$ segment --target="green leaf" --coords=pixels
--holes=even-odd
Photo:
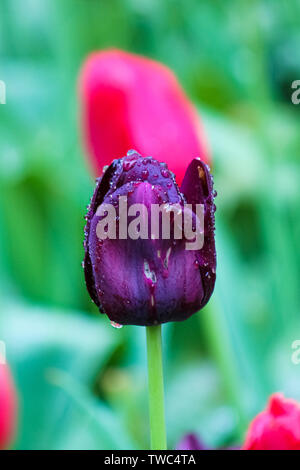
[[[82,440],[82,448],[101,446],[118,447],[117,441],[129,443],[116,417],[111,421],[109,417],[114,417],[113,411],[107,409],[91,395],[92,385],[119,343],[121,336],[119,332],[109,327],[109,323],[105,324],[98,318],[89,317],[84,314],[11,304],[3,306],[1,340],[5,340],[7,351],[7,359],[12,367],[17,386],[20,404],[19,417],[19,430],[16,446],[20,449],[30,449],[57,448],[63,445],[71,446],[70,435],[78,436],[82,434],[82,425],[85,429],[85,436]],[[57,382],[53,381],[53,370],[59,370],[61,375],[66,374],[70,379],[67,385],[57,387]],[[87,426],[94,411],[98,426],[94,420],[91,427]],[[119,429],[116,439],[112,439],[114,426]],[[72,380],[80,385],[73,389],[68,385]]]

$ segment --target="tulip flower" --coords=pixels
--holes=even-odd
[[[14,385],[12,379],[11,374],[7,365],[0,362],[0,449],[4,449],[8,447],[12,440],[14,436],[16,416],[16,395]]]
[[[240,450],[240,448],[236,446],[226,447],[227,448],[210,449],[201,439],[197,434],[191,433],[184,436],[176,447],[176,450],[190,450],[188,451],[201,450]]]
[[[165,162],[176,175],[178,184],[181,183],[187,166],[192,159],[199,157],[206,163],[210,163],[201,124],[196,111],[185,94],[172,71],[160,63],[144,57],[118,50],[106,50],[90,54],[83,67],[80,79],[80,92],[84,140],[96,176],[102,175],[102,169],[114,159],[123,157],[129,148],[134,148],[144,155],[151,155],[161,162]]]
[[[278,393],[271,396],[266,409],[255,417],[249,427],[243,449],[246,450],[300,450],[300,404],[291,399],[286,399],[282,394]]]
[[[176,450],[190,450],[188,451],[197,450],[208,450],[208,449],[205,445],[199,438],[196,434],[191,433],[186,435],[185,435],[176,447]]]
[[[204,306],[208,301],[214,289],[215,280],[216,258],[214,236],[214,196],[212,179],[207,165],[195,158],[187,169],[180,192],[174,177],[165,164],[150,157],[144,158],[132,150],[126,157],[114,161],[98,181],[87,216],[85,247],[86,254],[84,263],[87,288],[92,298],[102,313],[106,313],[111,321],[121,325],[128,324],[150,326],[172,321],[185,320]],[[198,244],[197,236],[201,231],[194,230],[188,242],[186,233],[182,234],[180,223],[184,217],[184,224],[188,225],[188,218],[194,228],[200,227],[200,216],[194,210],[197,205],[203,207],[202,245]],[[158,234],[153,235],[153,214],[154,208],[162,210],[162,215],[174,223],[166,237],[162,237],[161,233],[163,226],[160,218]],[[126,197],[128,212],[120,203]],[[138,206],[139,216],[131,210]],[[191,242],[193,236],[196,241]]]

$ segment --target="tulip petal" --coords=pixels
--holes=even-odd
[[[256,416],[249,427],[243,449],[246,450],[300,450],[300,404],[293,400],[287,399],[280,393],[276,393],[270,397],[267,408]]]
[[[214,283],[214,277],[203,279],[203,274],[208,272],[208,266],[200,266],[199,262],[203,257],[200,250],[186,250],[186,239],[176,239],[174,226],[167,238],[152,236],[151,212],[154,205],[159,206],[167,211],[175,205],[180,214],[184,209],[184,199],[178,188],[173,175],[169,172],[168,168],[150,157],[144,158],[132,150],[126,157],[115,161],[106,171],[102,179],[98,181],[94,195],[92,199],[87,218],[85,247],[86,251],[85,270],[86,281],[89,293],[101,312],[105,312],[112,321],[120,324],[153,325],[170,321],[182,321],[200,309],[208,299],[208,282]],[[120,198],[126,196],[128,208],[132,208],[134,204],[142,204],[145,209],[142,219],[147,228],[144,236],[134,239],[130,236],[120,237],[125,216],[126,236],[136,218],[136,214],[131,214],[119,206]],[[113,209],[113,221],[116,225],[116,237],[99,236],[99,224],[107,213],[108,207]],[[162,222],[159,218],[159,233],[161,234]],[[196,216],[192,213],[193,221]]]
[[[199,438],[196,434],[190,433],[183,437],[182,439],[176,447],[176,450],[186,450],[190,451],[197,450],[208,450],[208,449],[205,445]]]
[[[213,180],[208,166],[199,159],[194,159],[188,167],[181,186],[181,191],[189,204],[202,204],[204,207],[204,244],[202,249],[200,250],[198,260],[204,287],[204,298],[201,307],[202,309],[208,301],[213,291],[216,277],[216,259],[215,238],[214,234],[215,228],[215,212],[216,208],[214,202],[214,195],[216,194],[213,190]]]
[[[176,174],[177,182],[181,182],[188,163],[192,158],[199,157],[204,161],[208,161],[206,145],[200,121],[195,110],[171,70],[159,63],[144,57],[118,50],[107,50],[97,53],[93,53],[84,64],[80,79],[80,92],[82,107],[84,136],[88,152],[92,160],[92,164],[97,176],[102,175],[102,168],[114,159],[123,157],[129,148],[135,148],[142,154],[155,156],[157,160],[168,163],[169,168]]]
[[[2,364],[0,363],[0,449],[4,449],[8,447],[12,440],[14,436],[16,424],[17,401],[15,389],[11,375],[10,371],[7,364]],[[4,359],[0,357],[0,361]]]

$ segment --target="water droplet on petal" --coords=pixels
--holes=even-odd
[[[166,178],[169,178],[170,174],[168,170],[166,169],[162,169],[161,171],[161,175]]]
[[[147,260],[144,260],[144,271],[145,277],[149,280],[154,284],[157,282],[157,278],[156,275],[154,271],[151,271],[149,264]]]
[[[123,328],[123,325],[121,325],[113,321],[111,321],[111,326],[117,329],[119,329]]]
[[[138,156],[137,152],[133,149],[131,149],[127,152],[127,156],[129,157],[133,155],[134,155]]]
[[[123,167],[124,171],[128,171],[133,168],[136,163],[136,160],[134,159],[130,160],[125,160],[123,163]]]
[[[173,248],[169,247],[166,253],[166,256],[164,260],[164,266],[167,271],[169,264],[169,260],[171,253],[172,249]]]

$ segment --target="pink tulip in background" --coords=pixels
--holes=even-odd
[[[242,449],[249,450],[300,450],[300,404],[294,400],[285,398],[282,394],[276,393],[270,397],[267,408],[255,417],[248,430],[245,443]]]
[[[15,433],[16,415],[17,402],[15,389],[10,371],[7,365],[0,363],[0,449],[4,449],[8,447],[11,443]]]
[[[129,149],[134,149],[144,155],[149,155],[167,164],[170,170],[175,172],[177,183],[181,183],[187,167],[193,158],[198,157],[206,163],[210,162],[200,121],[195,109],[185,94],[172,71],[160,63],[144,57],[118,50],[106,50],[91,54],[86,61],[81,72],[80,87],[84,140],[96,176],[100,176],[104,166],[110,164],[113,159],[123,157]]]

